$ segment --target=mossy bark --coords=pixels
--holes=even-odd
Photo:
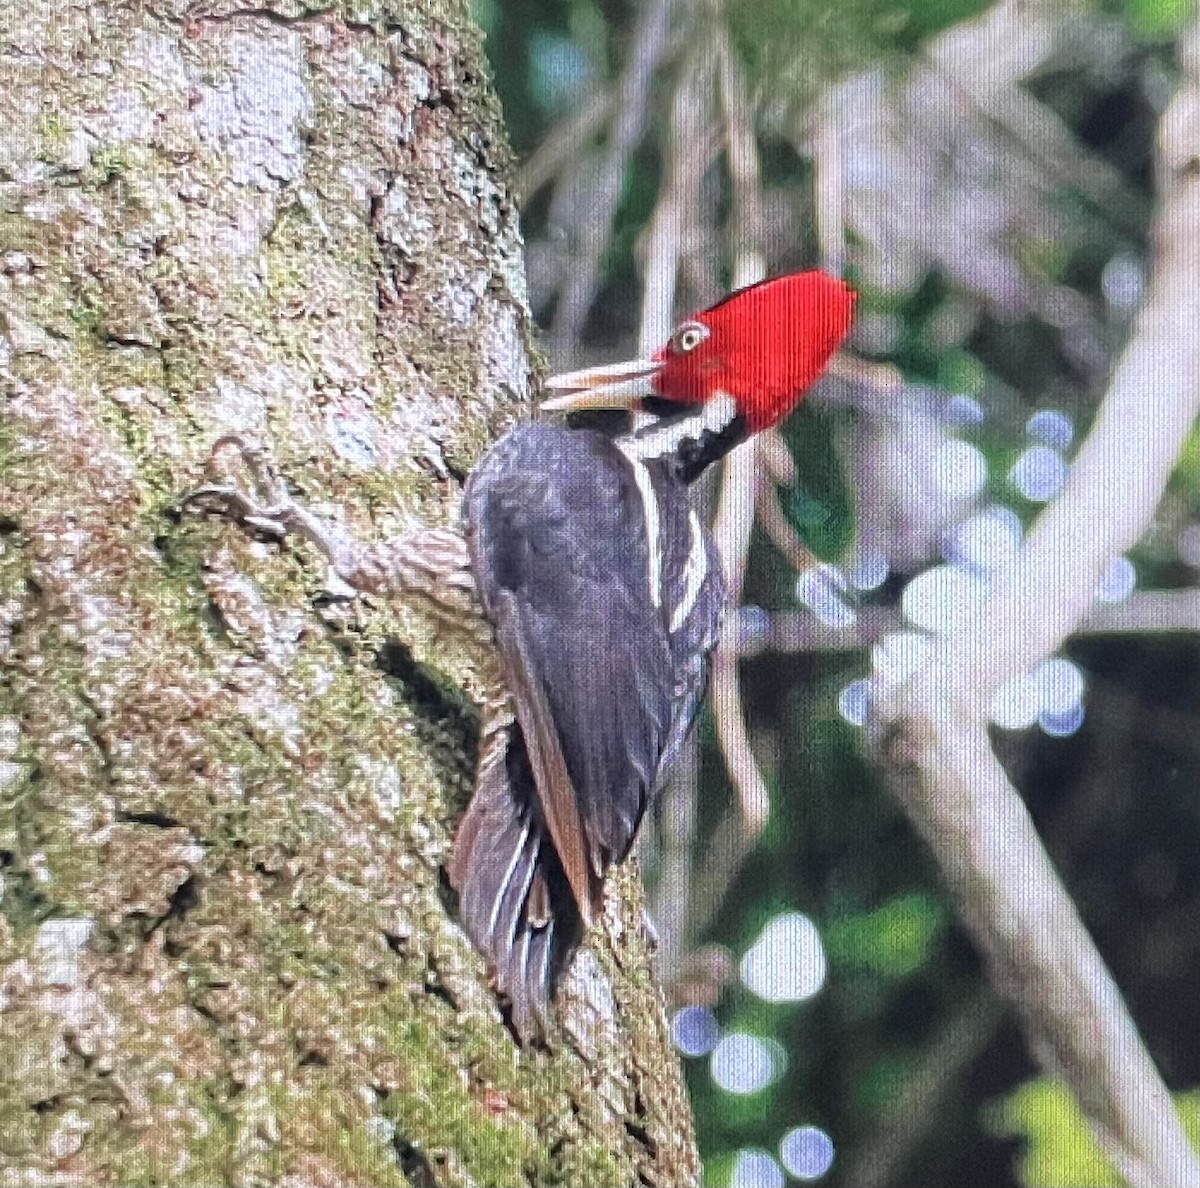
[[[563,994],[568,1038],[553,1052],[518,1052],[504,1028],[481,963],[445,909],[440,870],[473,776],[477,659],[405,606],[323,600],[324,573],[311,549],[256,543],[231,525],[172,514],[179,495],[201,482],[211,443],[230,431],[261,439],[297,494],[369,538],[454,519],[463,476],[482,448],[529,406],[532,350],[507,152],[464,0],[258,5],[32,1],[0,10],[0,701],[0,1182],[115,1184],[690,1184],[698,1177],[690,1120],[649,967],[635,873],[622,872],[599,935],[575,964]]]

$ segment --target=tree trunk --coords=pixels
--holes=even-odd
[[[254,6],[31,1],[0,12],[0,392],[0,1179],[30,1184],[692,1184],[698,1173],[690,1120],[642,935],[636,873],[622,873],[600,933],[576,961],[560,999],[572,1026],[554,1052],[518,1052],[504,1027],[483,966],[443,905],[441,867],[471,785],[478,717],[471,698],[478,661],[413,608],[323,598],[324,571],[310,548],[260,544],[230,524],[173,513],[179,495],[201,482],[212,442],[231,431],[262,440],[295,493],[368,539],[455,517],[463,473],[531,399],[531,340],[507,151],[464,0]]]

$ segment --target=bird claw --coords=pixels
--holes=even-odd
[[[284,482],[275,472],[263,447],[237,435],[227,435],[216,440],[210,452],[210,465],[223,447],[235,447],[250,479],[250,490],[231,482],[205,484],[186,495],[180,502],[180,510],[194,509],[214,511],[272,539],[283,539],[288,534],[295,511],[295,505]]]

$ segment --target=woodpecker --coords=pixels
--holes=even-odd
[[[689,503],[688,487],[705,469],[746,438],[774,425],[794,409],[849,330],[855,298],[849,286],[818,271],[775,278],[741,290],[682,322],[653,357],[556,376],[546,386],[561,394],[541,404],[547,412],[614,407],[643,414],[621,435],[542,422],[519,426],[490,448],[467,480],[463,506],[465,533],[431,528],[371,547],[295,502],[258,447],[238,437],[223,438],[212,447],[236,446],[253,480],[253,491],[228,482],[194,490],[184,504],[213,504],[245,524],[277,538],[296,532],[316,545],[341,580],[357,591],[415,598],[477,642],[484,628],[490,666],[474,792],[454,838],[446,875],[459,900],[460,923],[491,969],[496,990],[509,1001],[511,1028],[522,1043],[546,1038],[555,977],[600,910],[607,871],[627,856],[652,798],[689,732],[704,693],[725,599],[725,585],[714,540]]]
[[[501,676],[516,711],[505,755],[480,780],[457,833],[447,874],[459,895],[461,924],[492,966],[496,988],[510,1000],[513,1027],[522,1039],[546,1032],[548,1006],[558,971],[599,911],[606,874],[629,853],[648,805],[686,738],[705,693],[726,595],[715,543],[689,502],[688,485],[739,442],[777,423],[792,411],[849,330],[855,295],[847,285],[818,271],[779,277],[741,290],[682,322],[653,357],[557,376],[546,385],[563,394],[541,404],[546,411],[621,407],[651,415],[620,436],[540,422],[514,429],[487,453],[468,479],[463,503],[467,545],[483,613],[493,626]]]

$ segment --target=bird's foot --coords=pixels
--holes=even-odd
[[[390,594],[420,598],[454,620],[477,621],[473,634],[491,634],[478,606],[466,543],[461,533],[443,528],[420,529],[370,546],[359,542],[344,524],[319,516],[294,499],[271,464],[267,452],[257,443],[233,434],[216,440],[210,453],[209,468],[215,471],[224,451],[235,450],[244,472],[235,478],[200,486],[182,499],[181,510],[192,508],[217,512],[266,537],[281,540],[291,534],[311,542],[323,556],[336,580],[328,583],[329,592],[337,596],[352,594]]]
[[[286,484],[271,465],[266,451],[260,444],[231,433],[218,439],[210,449],[209,466],[213,467],[222,451],[232,449],[237,451],[250,485],[244,486],[232,481],[206,484],[185,495],[180,502],[180,510],[214,511],[273,539],[282,539],[297,526],[298,507],[288,491]]]

